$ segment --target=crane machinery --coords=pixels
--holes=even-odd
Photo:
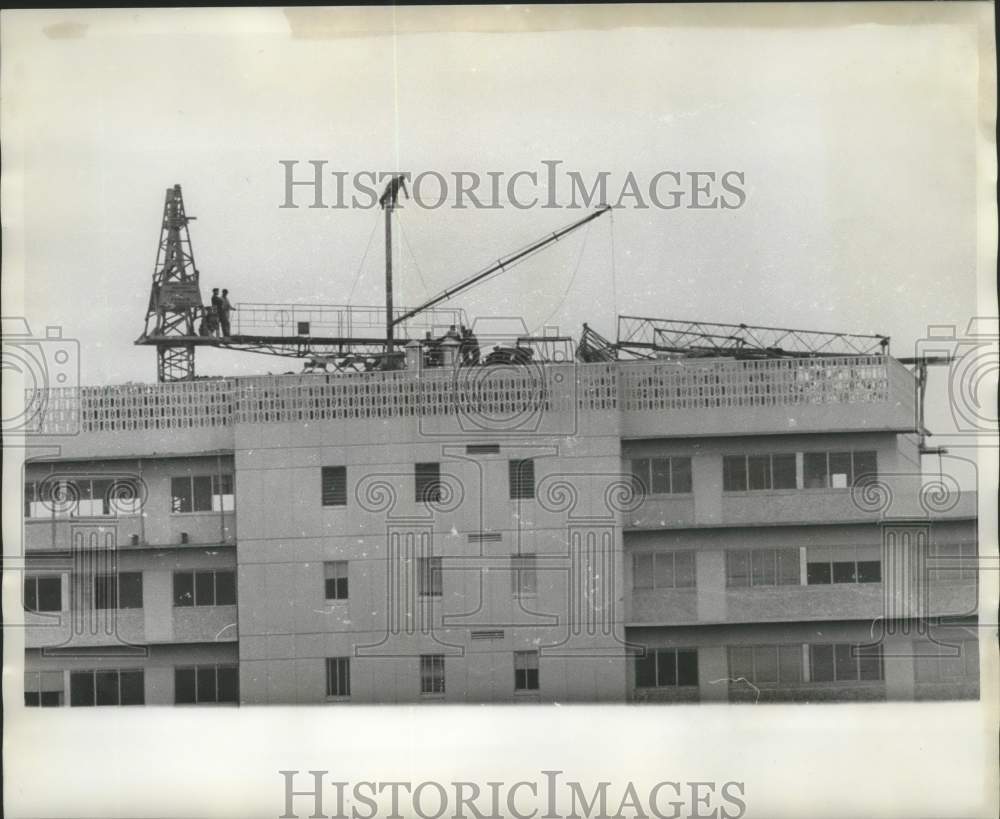
[[[145,328],[135,344],[157,347],[159,382],[195,380],[195,350],[199,347],[212,347],[308,359],[333,365],[336,371],[397,369],[405,357],[402,351],[423,330],[425,342],[436,331],[466,326],[465,313],[458,308],[443,308],[438,305],[528,258],[612,209],[606,205],[500,259],[415,307],[399,307],[393,304],[392,215],[397,208],[400,193],[408,197],[404,174],[392,177],[378,202],[385,213],[386,308],[352,306],[238,303],[233,333],[224,337],[214,334],[204,320],[213,309],[202,304],[198,273],[192,253],[188,224],[194,217],[186,216],[180,184],[167,189],[161,235]],[[380,324],[385,334],[376,335]]]
[[[567,356],[551,355],[554,342],[572,343],[568,338],[518,336],[513,347],[499,348],[480,358],[478,344],[468,336],[464,311],[439,305],[510,268],[611,210],[607,204],[499,259],[414,307],[398,307],[393,302],[392,219],[401,195],[409,197],[404,173],[391,178],[379,200],[385,219],[385,307],[242,303],[237,305],[236,332],[224,337],[204,330],[212,309],[203,305],[188,225],[195,218],[186,214],[180,184],[166,190],[160,237],[144,331],[135,344],[156,346],[159,382],[194,380],[196,347],[204,346],[309,359],[308,369],[345,371],[398,369],[406,358],[402,348],[417,340],[423,348],[423,362],[429,366],[440,366],[442,341],[451,336],[459,343],[462,364],[525,364],[539,349],[542,360],[567,360]],[[600,362],[706,358],[758,359],[889,356],[889,336],[619,315],[616,341],[612,342],[584,323],[578,346],[570,353],[583,362]],[[944,452],[926,445],[928,434],[923,422],[928,366],[950,364],[949,356],[920,356],[896,360],[915,369],[920,450],[924,455]],[[449,331],[435,339],[433,332]]]

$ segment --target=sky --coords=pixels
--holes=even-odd
[[[7,13],[2,27],[6,316],[17,303],[35,331],[54,323],[80,344],[80,379],[85,385],[155,380],[155,351],[132,343],[143,329],[166,187],[182,184],[204,299],[212,286],[228,287],[235,302],[353,303],[382,304],[384,256],[377,209],[284,209],[284,161],[326,160],[328,171],[544,172],[543,159],[590,177],[605,170],[615,192],[631,171],[643,185],[659,171],[741,171],[746,201],[737,209],[638,209],[632,200],[527,262],[451,303],[474,316],[520,316],[532,330],[549,324],[575,336],[584,320],[611,338],[617,313],[891,335],[896,356],[909,355],[930,324],[964,327],[977,312],[977,197],[982,197],[982,25],[974,3],[889,13],[879,4],[853,11],[778,9],[412,8]],[[570,209],[423,209],[404,204],[396,256],[397,303],[417,303],[515,249],[584,215]],[[198,374],[227,375],[298,369],[293,361],[209,350],[198,355]]]

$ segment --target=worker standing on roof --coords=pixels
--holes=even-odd
[[[230,337],[230,312],[234,309],[228,298],[228,289],[223,289],[222,291],[220,319],[222,328],[222,337]]]
[[[219,294],[219,288],[212,288],[211,311],[214,316],[214,322],[211,322],[213,331],[212,334],[216,336],[222,316],[223,301]]]

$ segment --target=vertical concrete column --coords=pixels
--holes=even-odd
[[[703,646],[698,649],[699,694],[702,702],[724,702],[728,700],[728,665],[727,650],[725,646]]]
[[[700,524],[720,523],[722,519],[722,458],[718,455],[693,455],[692,460],[692,486],[695,508],[695,523]]]
[[[697,617],[699,622],[715,622],[724,621],[727,615],[725,576],[725,553],[722,549],[696,551],[695,558],[697,605]]]
[[[145,701],[146,705],[174,705],[174,671],[172,667],[146,665],[144,671]]]
[[[889,701],[913,701],[915,694],[915,660],[911,639],[900,636],[887,636],[883,642],[883,656],[886,696]]]
[[[143,610],[145,639],[150,642],[172,642],[174,638],[173,621],[173,580],[172,571],[148,570],[143,573]]]

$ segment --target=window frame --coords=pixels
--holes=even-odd
[[[416,570],[417,574],[417,593],[419,598],[439,598],[443,596],[443,562],[441,557],[432,555],[416,558],[417,562]]]
[[[323,562],[324,572],[324,597],[327,602],[341,602],[349,600],[349,561],[343,560],[327,561]],[[333,596],[331,596],[331,581],[333,581]]]
[[[858,559],[858,547],[849,546],[844,548],[844,554],[823,559],[810,559],[810,549],[815,547],[806,547],[806,586],[816,586],[874,585],[883,583],[883,569],[881,555],[876,559]],[[878,579],[861,579],[869,576],[872,564],[877,566]],[[839,548],[835,546],[821,546],[823,550]],[[864,564],[866,571],[861,571]]]
[[[534,458],[508,459],[508,472],[509,500],[534,500],[537,482]],[[526,475],[522,470],[530,471],[530,476]]]
[[[76,497],[72,507],[57,512],[55,502],[42,499],[43,493],[39,487],[48,486],[50,495],[54,484],[46,480],[25,480],[23,516],[26,521],[37,521],[70,518],[113,518],[134,516],[141,513],[138,500],[133,501],[136,508],[129,510],[124,509],[124,498],[120,498],[117,503],[112,503],[112,490],[115,486],[127,483],[132,487],[132,497],[136,499],[140,497],[139,481],[135,478],[88,476],[79,478],[69,477],[56,482],[61,485],[74,485],[74,490],[67,490],[66,495]],[[81,511],[81,503],[91,503],[88,514]],[[46,514],[32,514],[37,503]],[[101,503],[101,512],[93,512],[93,504]],[[95,484],[106,484],[102,491],[95,491]]]
[[[798,479],[797,452],[760,452],[758,453],[736,453],[723,455],[723,494],[774,492],[790,492],[799,490]],[[776,475],[785,473],[778,470],[775,465],[776,459],[791,460],[792,486],[776,486]],[[761,459],[767,459],[764,486],[752,486],[754,472],[754,468],[760,469]],[[741,487],[732,486],[733,474],[730,469],[737,462],[741,462],[740,474],[742,478]]]
[[[727,591],[735,589],[775,588],[801,586],[801,559],[799,547],[765,547],[763,548],[738,548],[725,550],[725,578]],[[755,567],[759,566],[766,570],[767,559],[762,555],[773,552],[773,582],[755,582]],[[786,570],[781,556],[794,554],[794,572]],[[745,560],[745,574],[735,572],[734,567],[740,559]],[[746,583],[733,582],[736,577],[746,577]],[[761,555],[755,562],[755,553]]]
[[[759,687],[776,687],[802,684],[805,680],[805,670],[803,664],[802,643],[778,643],[767,644],[727,645],[727,666],[732,685],[742,679]],[[775,680],[763,680],[757,668],[760,663],[759,656],[763,651],[775,651]],[[741,672],[733,656],[742,651],[750,653],[750,677]],[[795,679],[786,679],[782,670],[788,671],[786,665],[782,656],[794,658]]]
[[[538,650],[514,651],[514,693],[533,693],[540,690],[540,655]]]
[[[93,576],[92,594],[93,608],[97,610],[136,610],[144,608],[144,580],[142,571],[99,573]],[[138,590],[138,603],[131,602],[127,605],[123,605],[122,599],[123,581],[127,579],[134,582],[137,577],[138,583],[131,587],[130,591]],[[114,605],[108,605],[113,600]]]
[[[698,651],[697,647],[662,647],[652,648],[646,647],[644,655],[636,654],[633,666],[634,682],[634,687],[638,689],[684,688],[689,689],[698,687],[699,672]],[[693,664],[694,682],[680,683],[681,673],[680,654],[688,658],[693,657]],[[650,685],[640,683],[640,673],[639,664],[643,662],[651,662],[654,683]],[[661,681],[661,675],[665,662],[661,662],[661,656],[666,657],[672,655],[672,661],[670,667],[673,671],[673,682]]]
[[[25,707],[61,707],[66,704],[65,683],[63,671],[24,671],[24,700]],[[59,688],[47,688],[42,680],[46,677],[57,677],[59,681]],[[46,695],[57,694],[55,702],[50,701],[46,702]],[[36,702],[29,702],[29,697],[34,698]],[[29,683],[29,678],[33,678],[33,682]]]
[[[630,458],[630,469],[636,493],[645,497],[686,496],[693,494],[693,468],[691,456],[677,455],[667,456],[647,456]],[[674,486],[678,471],[675,467],[675,463],[679,465],[686,465],[687,488],[675,490]],[[666,491],[657,491],[657,482],[654,478],[658,474],[666,477]],[[660,462],[659,472],[657,472],[656,462]],[[639,464],[644,464],[644,468],[640,469]]]
[[[25,611],[37,614],[44,614],[59,613],[63,611],[63,587],[61,574],[43,573],[25,575],[22,590],[22,603]],[[42,581],[50,582],[55,580],[58,585],[58,592],[59,604],[58,608],[40,608],[40,602],[42,597],[40,585]],[[29,606],[29,600],[32,596],[35,603],[34,607]],[[29,596],[29,583],[33,587],[33,591]]]
[[[855,486],[878,479],[878,450],[861,449],[835,450],[824,450],[802,451],[802,489],[806,491],[848,491]],[[839,473],[833,473],[830,459],[835,456],[848,458],[850,468],[845,487],[833,486],[832,476]],[[808,463],[820,455],[825,456],[825,469],[822,480],[822,485],[810,485],[816,478]],[[875,471],[861,471],[864,467],[864,458],[870,455]]]
[[[876,683],[885,681],[885,670],[884,655],[881,644],[868,645],[864,644],[840,642],[836,643],[808,643],[809,683],[825,684],[860,683]],[[829,659],[832,679],[818,679],[816,672],[816,656],[821,649],[825,655],[829,650]],[[862,676],[862,661],[871,658],[876,659],[878,676],[873,678]],[[846,656],[853,668],[853,675],[842,675],[842,667]],[[855,649],[872,649],[863,653]]]
[[[191,473],[170,476],[170,515],[216,514],[235,511],[235,480],[233,472],[211,473]],[[176,487],[181,482],[187,482],[187,494],[178,495]],[[200,509],[196,503],[199,499],[207,497],[208,506]],[[178,504],[179,498],[182,502],[186,497],[191,508],[185,509],[183,502]],[[196,482],[201,482],[202,487],[201,493],[196,488]],[[203,490],[206,480],[208,490],[206,495]],[[227,483],[230,491],[226,494]],[[225,498],[232,498],[228,503]]]
[[[351,698],[351,657],[345,656],[326,657],[325,667],[326,671],[326,699],[331,700],[345,700]]]
[[[220,705],[239,704],[239,664],[227,663],[210,664],[183,665],[174,667],[174,705],[200,705],[207,704]],[[235,673],[235,699],[221,699],[220,671],[230,671]],[[192,690],[193,690],[194,700],[178,700],[178,694],[179,688],[178,675],[189,672],[194,674]],[[202,698],[201,673],[212,671],[214,698]]]
[[[937,584],[955,584],[973,581],[978,583],[979,567],[978,542],[942,543],[930,542],[927,552],[927,578],[929,582]],[[951,565],[939,566],[933,563],[940,560],[948,561]],[[955,549],[956,553],[948,553]]]
[[[103,668],[101,669],[82,669],[70,671],[70,707],[93,707],[145,705],[145,668]],[[106,676],[111,674],[115,675],[116,694],[117,702],[98,702],[99,690],[98,675]],[[139,691],[141,695],[138,702],[123,702],[123,675],[137,675],[140,682]],[[85,676],[89,677],[90,684],[89,689],[91,702],[74,702],[74,680]]]
[[[416,462],[414,466],[414,493],[415,503],[440,503],[442,499],[441,462]]]
[[[320,501],[323,508],[347,507],[348,486],[347,465],[328,465],[321,467]]]
[[[172,608],[202,608],[224,606],[234,606],[238,604],[238,590],[237,573],[235,569],[202,569],[198,570],[178,570],[173,572],[172,583],[172,595],[173,603]],[[218,584],[218,575],[232,575],[233,583],[233,598],[232,602],[217,603],[219,597]],[[198,575],[206,575],[213,574],[212,587],[212,603],[199,603],[198,582]],[[191,576],[191,603],[178,602],[178,579],[182,576]]]
[[[420,654],[419,658],[420,680],[420,695],[426,697],[443,696],[446,692],[445,667],[445,656],[441,654]]]
[[[671,550],[633,552],[632,570],[633,590],[640,591],[673,590],[683,591],[697,589],[697,573],[695,551],[691,549],[675,549]],[[690,583],[681,584],[678,582],[680,575],[677,569],[677,559],[679,555],[690,561]],[[670,565],[670,575],[672,583],[668,585],[659,583],[661,572],[656,564],[669,561]],[[649,569],[648,574],[640,570],[639,562],[649,560]],[[649,577],[649,585],[640,585],[636,582],[639,577]]]

